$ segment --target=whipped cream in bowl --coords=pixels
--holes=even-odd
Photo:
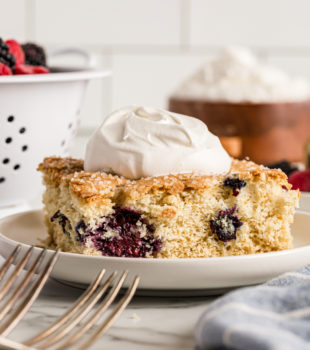
[[[157,108],[138,106],[133,105],[119,109],[108,116],[97,130],[92,135],[87,145],[86,150],[84,166],[85,171],[100,171],[113,173],[131,179],[138,179],[144,177],[159,176],[172,174],[193,173],[211,175],[228,172],[231,164],[231,159],[222,146],[218,138],[210,132],[205,124],[198,119]]]
[[[207,60],[203,66],[191,76],[186,79],[174,92],[173,97],[178,98],[200,99],[210,101],[223,101],[235,103],[245,102],[256,103],[302,101],[310,99],[310,84],[307,79],[299,77],[293,77],[281,70],[265,63],[257,58],[251,51],[245,48],[236,46],[231,46],[221,50],[216,57]]]

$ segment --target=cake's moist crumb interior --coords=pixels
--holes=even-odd
[[[51,157],[46,159],[40,164],[39,169],[44,175],[43,179],[46,189],[43,200],[45,205],[46,221],[49,231],[48,245],[72,252],[94,255],[165,258],[193,258],[248,254],[275,251],[292,248],[292,239],[290,228],[295,208],[298,204],[299,192],[291,190],[285,174],[279,170],[265,168],[248,161],[234,161],[229,174],[213,176],[203,176],[188,174],[146,178],[131,181],[118,176],[102,173],[88,173],[83,171],[83,162],[75,159]]]

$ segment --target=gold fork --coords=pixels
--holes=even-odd
[[[33,252],[33,247],[31,247],[17,264],[12,272],[0,289],[0,300],[5,300],[0,307],[0,347],[6,349],[24,350],[33,349],[48,349],[52,346],[56,350],[67,349],[73,345],[75,349],[81,350],[86,349],[108,330],[118,316],[126,307],[132,298],[140,281],[137,275],[124,295],[118,302],[114,308],[106,318],[97,324],[99,320],[104,314],[116,298],[128,274],[128,271],[123,272],[117,281],[107,294],[108,289],[116,278],[117,272],[114,272],[104,281],[105,270],[100,271],[94,281],[68,311],[55,322],[46,329],[35,336],[25,341],[21,344],[6,338],[22,318],[38,296],[40,291],[44,285],[57,259],[59,253],[57,250],[50,258],[33,283],[29,286],[32,277],[46,254],[46,250],[43,250],[28,269],[28,271],[15,288],[10,289],[20,273],[30,259]],[[17,246],[9,258],[5,262],[0,270],[0,282],[3,278],[22,247]],[[19,296],[26,290],[25,294],[16,307],[12,309]],[[94,308],[97,303],[106,292],[106,297],[101,302],[97,309]]]

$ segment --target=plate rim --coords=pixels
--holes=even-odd
[[[153,258],[149,259],[145,258],[116,257],[102,256],[96,256],[76,253],[60,251],[60,257],[78,257],[82,259],[89,259],[107,261],[144,263],[148,260],[148,264],[171,263],[181,263],[188,262],[186,263],[202,262],[206,261],[210,262],[243,260],[262,259],[269,257],[270,258],[282,257],[286,255],[290,255],[310,249],[310,244],[305,246],[279,251],[262,253],[230,256],[198,258]],[[25,248],[31,247],[31,245],[21,242],[20,242],[8,237],[1,232],[1,226],[4,221],[17,217],[30,214],[43,215],[43,209],[32,209],[6,216],[0,219],[0,242],[3,240],[14,245],[21,244]],[[310,217],[310,212],[300,210],[295,212],[295,215],[304,215]],[[44,248],[34,246],[35,250],[40,251]],[[55,251],[51,249],[47,249],[48,252]]]

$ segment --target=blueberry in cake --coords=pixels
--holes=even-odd
[[[122,257],[177,258],[197,258],[260,253],[288,249],[292,247],[290,228],[300,191],[291,190],[285,174],[280,170],[267,168],[245,160],[232,160],[225,154],[220,144],[214,141],[215,136],[195,139],[196,134],[208,132],[201,124],[193,134],[185,132],[187,119],[173,114],[171,121],[169,112],[131,107],[129,112],[123,110],[105,120],[104,125],[92,137],[87,147],[85,161],[70,158],[48,157],[39,166],[46,189],[43,199],[49,236],[48,245],[65,251],[85,254]],[[147,132],[159,123],[162,131]],[[175,132],[168,124],[176,123]],[[195,161],[195,152],[200,153]],[[157,160],[156,165],[150,159]],[[121,141],[125,139],[126,147]],[[194,123],[202,123],[195,119]]]

